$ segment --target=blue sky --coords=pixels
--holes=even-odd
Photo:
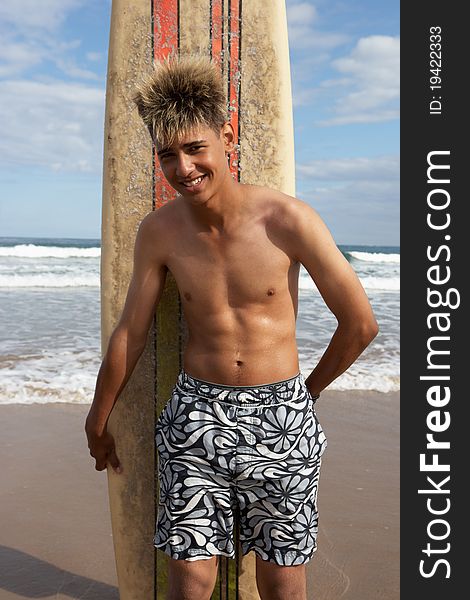
[[[111,0],[3,0],[0,4],[0,113],[2,134],[0,138],[0,236],[100,238],[102,149],[107,57]],[[314,207],[324,219],[338,244],[399,245],[399,0],[287,0],[294,110],[297,196]]]

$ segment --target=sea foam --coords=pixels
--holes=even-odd
[[[362,261],[378,263],[387,263],[400,264],[400,254],[390,253],[391,254],[376,252],[351,251],[346,253],[356,260]]]
[[[0,274],[0,288],[58,288],[99,287],[100,283],[100,278],[98,273],[93,273],[73,274],[69,273],[57,274],[51,273],[47,274],[43,273],[35,274],[30,273],[26,274],[10,273],[10,274]]]
[[[45,246],[30,244],[20,244],[20,245],[0,247],[0,256],[5,257],[30,258],[99,258],[101,254],[101,249],[96,247],[86,248],[49,246]]]

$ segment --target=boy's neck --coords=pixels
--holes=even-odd
[[[194,220],[202,226],[211,230],[215,229],[221,232],[226,230],[229,226],[238,222],[243,210],[244,190],[243,192],[244,185],[234,180],[230,173],[224,183],[206,202],[200,203],[187,200],[188,209]]]

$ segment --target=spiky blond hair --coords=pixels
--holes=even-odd
[[[222,80],[219,70],[209,58],[199,55],[188,55],[178,57],[172,56],[154,66],[153,72],[138,85],[134,101],[137,106],[139,114],[147,127],[154,142],[162,144],[171,144],[177,137],[201,125],[210,126],[217,134],[228,119],[227,103]]]

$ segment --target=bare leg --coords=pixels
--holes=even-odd
[[[257,585],[261,600],[307,600],[305,565],[287,566],[281,566],[274,563],[263,560],[256,554],[256,577]]]
[[[169,562],[168,579],[168,591],[167,600],[209,600],[214,589],[217,576],[218,557],[216,556],[210,559],[203,559],[194,561],[180,560],[170,558]]]

